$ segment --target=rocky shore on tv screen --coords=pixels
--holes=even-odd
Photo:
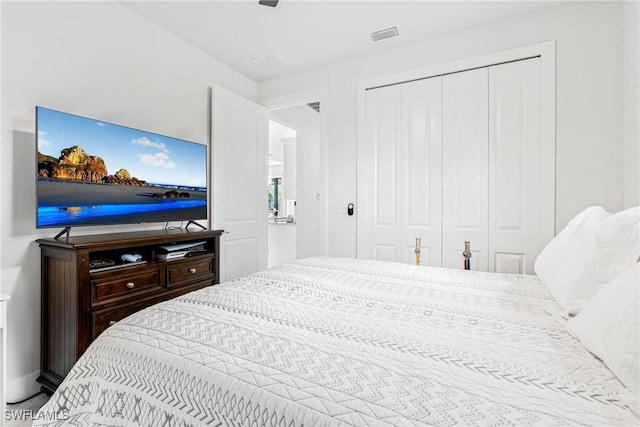
[[[120,169],[113,174],[109,174],[107,167],[104,161],[101,157],[87,154],[83,148],[79,146],[74,146],[62,150],[59,158],[38,153],[38,177],[94,183],[102,183],[126,185],[139,186],[147,186],[147,182],[131,176],[129,172],[125,169]]]

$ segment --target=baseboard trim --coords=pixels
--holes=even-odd
[[[6,387],[7,385],[6,394],[7,402],[18,402],[40,391],[40,385],[35,381],[40,374],[40,370],[16,379],[7,378]]]

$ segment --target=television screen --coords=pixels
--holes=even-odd
[[[196,220],[207,219],[207,149],[205,145],[36,106],[37,162],[37,228]]]

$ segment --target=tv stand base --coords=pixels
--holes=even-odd
[[[67,243],[69,241],[70,231],[71,227],[66,227],[53,238],[57,240],[61,237],[66,234],[66,239]]]
[[[186,225],[185,228],[186,229],[188,229],[191,224],[195,225],[203,229],[203,230],[207,230],[208,229],[204,226],[193,220],[189,220]]]

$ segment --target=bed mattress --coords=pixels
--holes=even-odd
[[[619,380],[542,308],[554,300],[536,277],[434,268],[366,260],[331,258],[308,258],[205,289],[145,309],[111,326],[91,345],[41,412],[45,415],[34,425],[235,425],[239,426],[392,425],[638,425],[639,419],[620,399],[626,390]]]

